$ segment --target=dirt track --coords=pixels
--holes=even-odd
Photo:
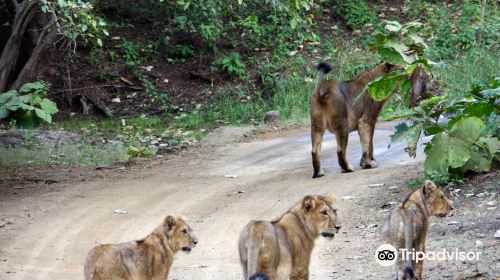
[[[319,239],[311,262],[311,279],[386,279],[391,270],[377,265],[372,257],[378,244],[379,230],[385,213],[380,211],[380,205],[389,200],[389,187],[401,187],[401,179],[415,176],[421,167],[422,154],[411,160],[403,150],[403,143],[387,149],[390,129],[378,128],[375,134],[375,155],[380,165],[376,170],[361,170],[348,174],[340,174],[335,154],[335,142],[330,134],[325,140],[322,154],[326,177],[311,180],[310,146],[309,133],[305,130],[296,130],[286,137],[266,139],[217,147],[202,147],[197,154],[174,158],[161,168],[129,173],[120,178],[99,180],[53,191],[43,192],[35,197],[26,196],[16,201],[0,198],[0,218],[8,218],[15,223],[0,228],[0,279],[83,279],[83,262],[86,254],[95,244],[135,240],[143,237],[159,224],[166,214],[182,215],[187,217],[200,241],[191,254],[178,253],[169,279],[242,279],[236,247],[239,231],[250,219],[271,219],[277,217],[306,194],[332,192],[338,199],[339,215],[343,223],[343,228],[333,241]],[[357,166],[361,154],[358,134],[352,133],[349,145],[348,157],[352,165]],[[119,208],[126,209],[129,214],[121,215],[112,212]],[[387,183],[382,187],[368,187],[373,183]],[[342,196],[353,196],[353,200],[341,200]],[[227,178],[223,175],[237,175],[237,178]],[[404,197],[404,189],[396,197]],[[376,202],[372,197],[380,197]]]

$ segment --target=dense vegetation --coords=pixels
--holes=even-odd
[[[430,97],[415,108],[408,108],[408,95],[403,93],[390,101],[382,116],[387,119],[401,117],[410,118],[413,122],[397,127],[396,136],[408,138],[410,152],[421,135],[436,135],[425,151],[437,155],[437,149],[446,150],[446,159],[437,162],[430,157],[425,165],[428,175],[448,181],[455,176],[463,176],[467,170],[486,171],[498,154],[498,110],[496,103],[498,88],[493,79],[500,77],[499,62],[500,5],[494,1],[467,0],[457,3],[426,0],[406,1],[327,0],[323,1],[299,0],[276,0],[268,1],[246,0],[230,1],[216,0],[138,1],[104,0],[98,1],[64,0],[42,1],[0,1],[1,28],[7,36],[0,36],[0,93],[0,119],[11,126],[35,125],[56,120],[53,126],[87,133],[89,143],[96,135],[119,139],[125,145],[128,156],[152,156],[158,147],[151,144],[151,139],[163,138],[173,148],[182,147],[200,138],[209,129],[224,124],[260,124],[265,111],[280,110],[283,123],[307,123],[309,108],[309,95],[315,80],[315,64],[322,59],[334,65],[334,79],[345,80],[383,60],[404,65],[410,73],[418,66],[432,73],[428,88]],[[385,43],[379,40],[402,30],[398,22],[417,22],[405,38],[397,38],[398,45]],[[465,145],[454,138],[462,127],[472,125],[478,132]],[[458,151],[438,144],[440,138],[465,148]],[[385,79],[391,86],[402,82],[403,74]],[[407,50],[414,50],[419,57],[410,62]],[[32,82],[37,87],[28,92],[23,84]],[[438,122],[441,115],[451,118],[448,124]],[[48,106],[48,99],[55,101],[59,109]],[[481,169],[471,162],[481,161]],[[40,63],[47,57],[51,63]],[[182,77],[171,73],[186,73]],[[65,163],[63,158],[54,162]],[[97,122],[92,118],[105,119]]]

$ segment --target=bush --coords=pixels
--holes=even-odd
[[[215,62],[215,65],[219,65],[222,70],[230,75],[240,77],[240,78],[244,77],[246,73],[245,66],[241,60],[241,58],[239,54],[235,52],[232,52],[220,59]]]
[[[500,132],[498,125],[500,121],[500,107],[496,102],[500,97],[500,76],[487,84],[476,85],[464,96],[460,98],[453,98],[447,95],[432,97],[423,101],[414,110],[407,112],[406,117],[412,121],[410,126],[404,123],[397,126],[395,134],[391,137],[391,141],[396,141],[405,138],[409,144],[408,151],[415,151],[417,142],[422,135],[433,136],[432,140],[427,144],[424,151],[427,155],[424,165],[424,170],[427,175],[442,181],[463,177],[468,171],[481,172],[490,171],[493,160],[500,161],[500,144],[499,140]],[[449,119],[446,123],[438,121],[445,115],[449,115]]]
[[[430,37],[432,41],[430,48],[430,53],[434,58],[443,59],[450,58],[458,55],[457,50],[463,51],[468,50],[474,47],[497,44],[500,38],[500,16],[498,13],[498,4],[494,2],[487,2],[486,11],[483,24],[480,22],[481,6],[480,1],[466,1],[447,4],[448,3],[430,3],[430,1],[406,1],[404,10],[409,18],[418,20],[425,18],[425,25],[422,31],[426,37]]]
[[[0,119],[7,119],[13,121],[18,125],[23,126],[36,126],[41,121],[52,123],[52,115],[58,112],[57,105],[53,102],[43,97],[48,91],[48,87],[44,82],[26,83],[18,90],[11,90],[5,93],[0,93]]]
[[[336,16],[344,20],[349,27],[354,30],[359,29],[366,25],[374,22],[377,18],[375,12],[371,11],[364,0],[349,0],[345,1],[340,1],[340,3],[336,3],[335,6],[336,7],[335,12]]]

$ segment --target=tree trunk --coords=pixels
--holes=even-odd
[[[47,27],[41,34],[35,47],[30,57],[17,77],[11,88],[16,89],[20,88],[23,84],[35,80],[36,76],[40,70],[39,66],[42,58],[44,54],[46,54],[55,41],[57,37],[57,30],[52,27]]]
[[[24,34],[33,17],[37,5],[37,1],[24,1],[15,8],[17,8],[16,13],[12,27],[12,31],[0,57],[0,92],[3,92],[7,90],[17,65],[21,48],[22,40]]]

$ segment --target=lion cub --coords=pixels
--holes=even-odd
[[[396,205],[387,218],[382,230],[382,234],[384,243],[393,245],[399,253],[399,249],[407,249],[409,253],[414,249],[418,252],[425,252],[425,243],[429,224],[428,220],[430,216],[436,216],[443,217],[450,213],[453,208],[452,204],[436,186],[432,181],[426,180],[424,186],[411,193],[403,202]],[[423,261],[416,262],[411,260],[411,254],[404,266],[404,275],[403,279],[422,279],[423,265]],[[393,275],[393,279],[399,279],[399,271],[401,263],[394,265]],[[399,257],[397,262],[401,261],[401,257]]]
[[[197,238],[192,234],[192,230],[183,219],[167,216],[164,220],[164,222],[145,238],[141,240],[119,244],[101,245],[94,248],[88,254],[84,269],[85,280],[123,279],[132,280],[159,279],[166,280],[173,261],[174,254],[180,250],[188,252],[198,243]]]
[[[301,279],[305,280],[309,278],[309,262],[315,239],[320,235],[332,239],[341,227],[337,214],[337,210],[332,206],[334,199],[331,195],[325,196],[314,195],[305,197],[292,208],[278,219],[270,222],[266,221],[252,221],[245,226],[240,235],[238,244],[239,248],[240,261],[242,265],[245,280],[288,279],[297,280]]]

